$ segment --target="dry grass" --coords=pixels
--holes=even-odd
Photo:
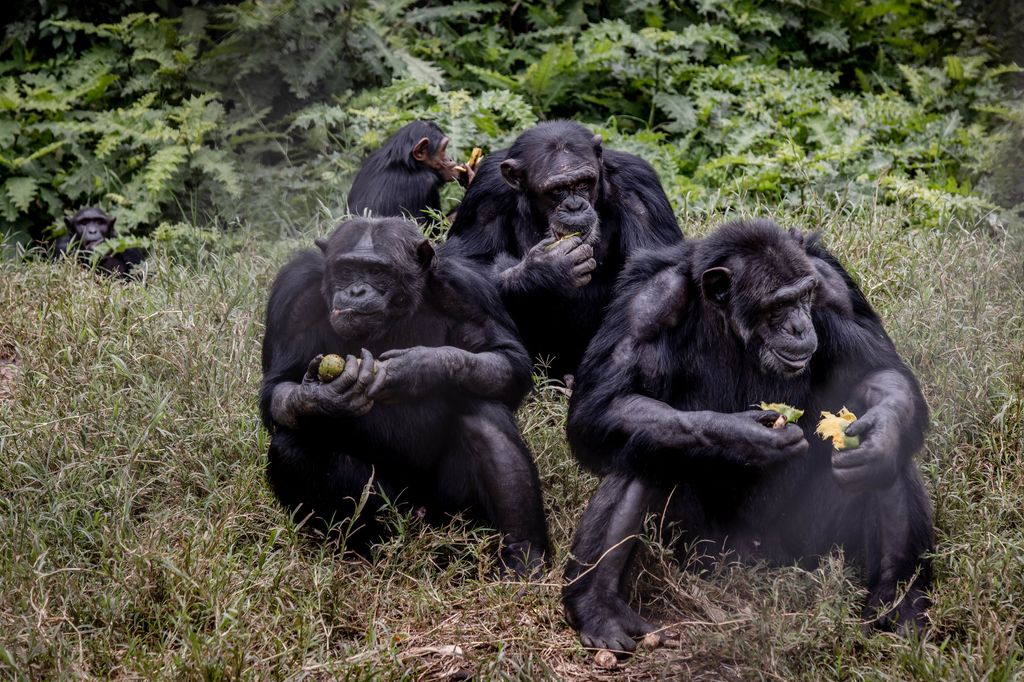
[[[396,515],[396,538],[377,549],[373,563],[340,556],[296,531],[275,503],[262,477],[266,439],[256,415],[262,309],[271,276],[299,241],[263,243],[251,237],[236,250],[202,250],[188,258],[154,255],[145,283],[124,285],[81,272],[73,263],[0,264],[0,674],[21,678],[311,679],[653,679],[1015,679],[1024,674],[1024,283],[1020,244],[1001,231],[946,222],[939,230],[910,230],[916,219],[896,209],[820,205],[776,215],[782,223],[823,229],[827,242],[858,276],[902,352],[921,376],[935,418],[922,461],[936,510],[939,538],[932,630],[920,642],[860,633],[857,583],[838,555],[813,572],[725,564],[711,575],[696,576],[673,565],[652,527],[635,598],[646,613],[666,624],[674,638],[664,649],[640,654],[614,671],[599,670],[565,623],[558,600],[560,575],[573,525],[596,481],[578,471],[564,440],[565,396],[543,385],[520,412],[520,422],[541,469],[557,563],[543,579],[527,587],[490,580],[492,533],[458,523],[435,529]],[[688,233],[704,232],[710,222],[686,217]]]

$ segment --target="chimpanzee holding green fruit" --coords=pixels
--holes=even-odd
[[[376,513],[386,503],[423,510],[429,522],[461,511],[494,525],[502,535],[501,564],[515,575],[527,575],[539,566],[549,550],[537,470],[513,419],[513,412],[531,386],[531,364],[492,282],[462,261],[436,252],[412,222],[401,218],[348,219],[326,238],[315,240],[320,251],[300,251],[279,273],[270,291],[263,348],[262,419],[272,435],[266,474],[276,496],[296,517],[322,529],[349,527],[347,547],[361,551],[388,532]],[[333,353],[346,359],[340,374],[325,383],[318,377],[321,358]],[[369,490],[365,506],[358,507],[365,490]]]

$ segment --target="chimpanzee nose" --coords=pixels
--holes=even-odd
[[[362,298],[368,291],[368,287],[366,284],[359,283],[350,285],[347,291],[347,295],[351,298]]]
[[[563,205],[566,210],[573,212],[581,211],[585,206],[584,200],[580,197],[574,195],[565,200]]]
[[[798,339],[802,339],[806,334],[809,328],[809,322],[804,315],[790,315],[783,327],[787,332]]]

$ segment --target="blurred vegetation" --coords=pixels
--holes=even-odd
[[[305,225],[316,212],[340,213],[348,185],[362,157],[412,117],[433,117],[448,132],[457,151],[500,148],[538,119],[569,116],[594,126],[612,145],[638,153],[654,163],[677,210],[703,212],[726,196],[734,203],[798,206],[812,193],[889,202],[901,196],[917,207],[916,222],[926,225],[945,213],[982,215],[998,203],[1010,206],[1022,200],[1019,152],[1024,108],[1012,96],[1018,44],[998,16],[983,2],[962,8],[953,0],[707,0],[675,1],[449,2],[295,0],[227,2],[21,2],[14,3],[19,20],[5,26],[0,47],[0,216],[16,241],[60,231],[62,212],[97,202],[117,214],[122,227],[141,238],[164,221],[226,226],[242,220],[279,230]]]

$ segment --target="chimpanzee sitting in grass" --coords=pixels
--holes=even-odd
[[[413,222],[397,218],[357,218],[343,222],[330,236],[315,241],[319,249],[300,252],[280,271],[273,285],[267,307],[263,355],[262,418],[272,435],[267,464],[268,479],[278,498],[295,516],[322,528],[353,528],[346,536],[349,548],[363,549],[387,532],[376,512],[387,502],[424,509],[428,520],[440,520],[459,511],[494,525],[502,535],[501,564],[514,574],[528,574],[541,564],[549,548],[537,471],[512,415],[531,385],[531,366],[492,281],[457,259],[435,251]],[[334,380],[320,380],[318,370],[325,353],[345,357],[344,370]],[[358,506],[366,490],[366,505]]]

